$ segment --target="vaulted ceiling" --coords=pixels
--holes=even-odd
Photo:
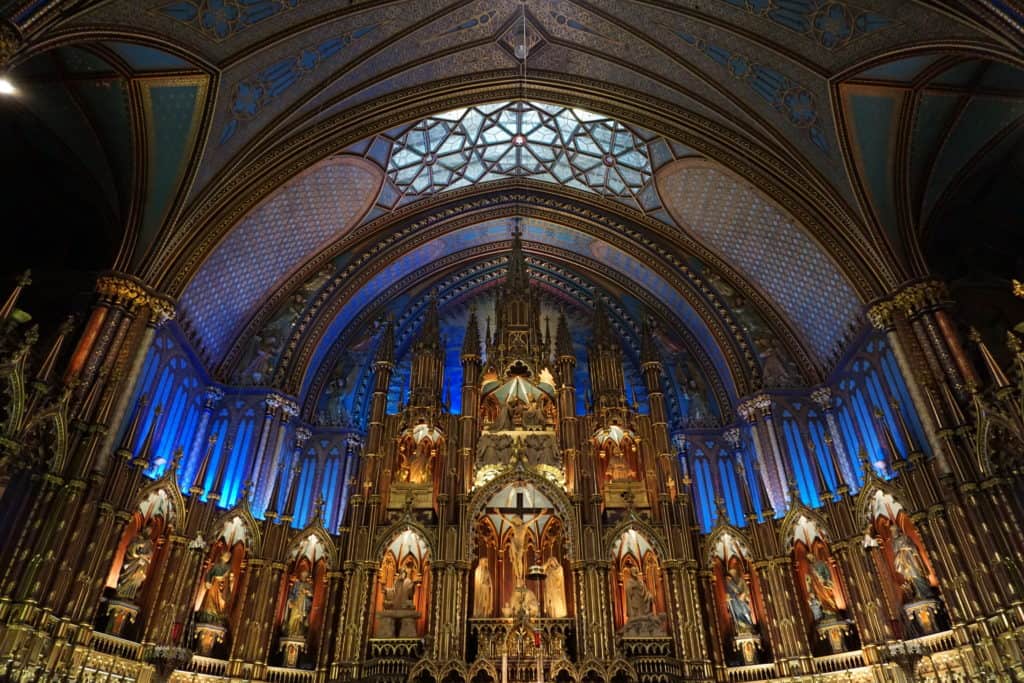
[[[419,326],[423,294],[437,291],[450,326],[464,324],[466,309],[504,273],[510,225],[521,219],[528,262],[552,312],[565,308],[582,323],[600,301],[610,310],[625,346],[636,356],[643,322],[651,315],[662,352],[686,366],[680,375],[697,377],[711,405],[724,406],[764,385],[811,385],[824,380],[861,323],[864,305],[911,278],[939,269],[965,197],[987,193],[1008,166],[1019,169],[1024,119],[1024,56],[1012,4],[798,0],[411,0],[383,2],[308,0],[114,0],[85,2],[0,2],[18,38],[11,74],[21,94],[0,104],[0,115],[34,116],[87,171],[124,238],[113,264],[178,299],[182,323],[209,369],[224,382],[273,386],[300,396],[314,415],[323,388],[371,344],[373,324],[386,314],[398,319],[406,342]]]

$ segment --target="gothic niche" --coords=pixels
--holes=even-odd
[[[555,429],[556,417],[553,381],[549,371],[542,369],[536,382],[526,376],[514,376],[502,383],[493,371],[485,374],[482,384],[481,419],[483,430],[478,442],[475,465],[475,485],[480,486],[493,479],[506,470],[520,466],[533,470],[560,486],[564,486],[564,473]]]
[[[635,507],[644,508],[648,506],[647,487],[641,482],[640,449],[640,437],[630,428],[613,424],[597,430],[591,440],[597,459],[597,474],[604,483],[602,488],[606,509],[621,508],[627,504],[625,500],[630,499]]]
[[[938,588],[938,580],[917,529],[898,501],[882,491],[876,491],[872,500],[870,524],[866,533],[865,544],[870,550],[890,602],[895,612],[904,614],[908,631],[904,637],[911,637],[933,633],[945,627],[945,615]]]
[[[827,643],[828,649],[817,654],[837,654],[849,649],[847,641],[856,635],[849,618],[845,588],[841,575],[829,548],[827,537],[814,520],[802,515],[795,522],[790,538],[792,563],[795,584],[803,602],[804,610],[814,631],[810,636],[810,642]]]
[[[225,659],[228,649],[228,640],[238,619],[237,596],[244,593],[241,581],[251,539],[248,527],[239,515],[235,515],[224,521],[218,540],[211,545],[201,569],[201,577],[196,592],[194,622],[196,652],[202,656],[212,656]]]
[[[373,639],[418,639],[425,633],[430,589],[430,552],[428,544],[422,536],[411,528],[407,528],[395,536],[384,552],[378,573],[378,582],[374,613]]]
[[[444,439],[442,433],[435,427],[431,427],[424,423],[405,431],[398,439],[396,473],[395,482],[417,485],[429,485],[433,482],[432,472],[434,463],[443,445]]]
[[[763,614],[758,607],[760,603],[757,576],[748,559],[751,555],[745,544],[728,530],[717,536],[711,549],[710,564],[714,581],[718,618],[723,627],[721,631],[733,643],[733,653],[726,652],[726,657],[735,661],[737,653],[745,666],[758,663],[766,653],[762,651],[763,644],[760,629]]]
[[[129,637],[142,607],[150,596],[146,594],[146,581],[153,565],[161,560],[166,547],[165,540],[166,534],[174,523],[174,510],[167,490],[159,489],[146,495],[126,525],[116,551],[106,584],[106,632],[116,636]]]
[[[612,544],[612,575],[615,612],[614,617],[617,630],[625,638],[647,638],[667,636],[664,584],[662,578],[661,563],[648,538],[634,529],[627,529]]]
[[[311,645],[318,642],[322,624],[329,566],[323,540],[313,532],[302,538],[299,544],[289,552],[287,569],[282,577],[275,623],[279,624],[280,632],[279,644],[282,664],[288,667],[298,667],[302,659],[309,659],[316,653],[311,651]]]
[[[475,540],[478,558],[472,576],[471,619],[505,618],[524,619],[563,619],[571,616],[569,573],[565,566],[564,527],[550,500],[530,483],[524,482],[507,486],[491,498],[475,526]]]

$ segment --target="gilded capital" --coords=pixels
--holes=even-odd
[[[203,394],[205,405],[206,407],[211,408],[224,397],[224,392],[221,388],[214,386],[210,386],[205,389]]]
[[[146,303],[147,297],[146,291],[142,284],[132,278],[113,274],[109,274],[98,277],[96,285],[96,290],[100,295],[111,299],[115,302],[133,305],[141,303]]]
[[[832,397],[832,393],[830,388],[826,386],[822,386],[813,391],[810,396],[812,400],[824,410],[828,410],[831,406]]]
[[[886,300],[878,303],[870,307],[867,311],[867,317],[874,328],[881,330],[886,330],[892,327],[895,310],[895,303],[891,300]]]
[[[138,301],[139,305],[147,305],[150,310],[150,319],[154,324],[159,325],[176,318],[176,312],[172,301],[168,298],[157,295],[147,295],[144,300]]]

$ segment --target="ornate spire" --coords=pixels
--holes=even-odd
[[[21,292],[23,288],[31,284],[31,271],[27,270],[16,280],[16,285],[0,310],[0,320],[8,318],[14,310]]]
[[[441,338],[438,308],[438,301],[436,293],[431,293],[428,299],[428,304],[423,324],[413,348],[414,352],[424,350],[439,352],[443,347]]]
[[[74,327],[74,317],[70,316],[59,326],[57,336],[41,365],[36,375],[36,381],[43,383],[48,383],[51,377],[59,356],[65,339]]]
[[[618,346],[615,336],[610,324],[607,310],[603,302],[598,300],[596,304],[593,320],[592,346],[608,348],[614,346]]]
[[[1001,368],[994,358],[980,334],[975,328],[971,328],[969,335],[970,340],[976,344],[990,375],[995,385],[996,391],[1004,389],[1010,386],[1010,382]]]
[[[573,345],[564,309],[559,314],[556,331],[555,349],[557,357],[571,357],[575,355]]]
[[[641,347],[640,351],[641,359],[641,363],[651,363],[660,362],[660,357],[658,353],[657,347],[654,342],[651,320],[649,316],[644,316],[641,331]]]
[[[375,358],[375,363],[382,363],[394,365],[395,359],[395,344],[393,322],[389,315],[385,322],[385,325],[377,351]]]
[[[473,357],[479,358],[481,345],[479,334],[479,325],[475,307],[470,309],[470,314],[467,323],[462,350],[462,358]]]
[[[511,255],[509,259],[507,275],[505,285],[505,289],[511,292],[524,293],[529,290],[529,279],[526,269],[525,259],[522,250],[520,220],[517,216],[513,224]]]

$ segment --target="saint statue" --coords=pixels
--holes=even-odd
[[[425,437],[416,447],[413,456],[408,459],[408,471],[407,482],[415,484],[427,483],[430,479],[430,466],[431,462],[436,456],[436,450],[431,440]]]
[[[808,601],[813,617],[816,622],[826,617],[835,618],[840,611],[835,598],[835,589],[830,568],[826,562],[815,556],[809,556],[809,570],[805,577],[805,585],[808,597]]]
[[[218,561],[211,566],[204,578],[205,593],[199,608],[198,620],[202,623],[221,623],[225,622],[234,585],[234,576],[231,566],[231,553],[223,550]]]
[[[493,591],[492,580],[488,565],[488,559],[484,557],[479,560],[478,565],[474,573],[474,592],[473,617],[478,618],[487,618],[492,615],[493,607]]]
[[[412,579],[409,575],[406,569],[402,567],[397,572],[392,586],[384,591],[384,608],[392,610],[410,610],[415,609],[413,599],[415,587],[419,582]]]
[[[305,636],[308,628],[307,620],[311,610],[313,597],[313,586],[309,578],[309,571],[303,566],[289,589],[281,635],[288,636]]]
[[[122,566],[119,575],[116,588],[117,597],[129,600],[134,600],[146,577],[153,553],[153,544],[150,538],[151,530],[147,525],[131,541],[126,548]]]
[[[505,431],[514,429],[513,414],[508,402],[499,405],[498,411],[495,419],[489,427],[489,431],[494,432]]]
[[[753,607],[749,587],[736,566],[729,568],[725,583],[725,587],[729,611],[732,617],[738,632],[748,633],[754,631]]]
[[[522,425],[524,429],[531,430],[543,429],[545,425],[545,417],[539,401],[535,398],[531,398],[524,408],[522,415]]]
[[[631,565],[627,571],[625,585],[627,620],[643,619],[654,615],[654,598],[643,581],[638,568]]]
[[[545,612],[547,617],[554,618],[563,618],[567,616],[564,570],[560,561],[552,556],[547,561],[544,566],[545,574]]]
[[[928,579],[923,561],[915,544],[897,525],[892,525],[892,545],[895,568],[903,582],[902,588],[907,601],[919,600],[934,597],[934,590]]]

